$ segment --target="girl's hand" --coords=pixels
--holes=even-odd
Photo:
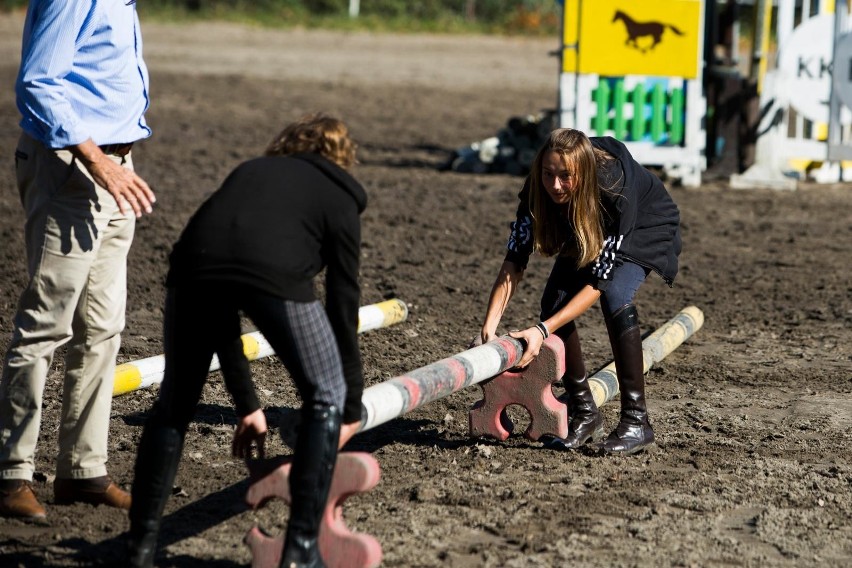
[[[348,441],[358,432],[361,426],[361,421],[341,425],[338,447],[339,450],[343,448]]]
[[[498,338],[495,332],[487,330],[483,328],[478,336],[474,337],[469,344],[468,348],[473,348],[484,344],[492,340]]]
[[[254,412],[240,419],[235,430],[232,446],[232,452],[234,457],[244,459],[248,459],[252,458],[252,448],[256,445],[258,458],[265,458],[265,441],[267,433],[267,424],[265,416],[261,408]]]
[[[537,357],[544,341],[544,337],[537,327],[533,327],[518,331],[511,331],[508,336],[525,341],[526,348],[520,361],[516,367],[519,368],[525,368]]]

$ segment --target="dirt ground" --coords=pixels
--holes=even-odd
[[[384,566],[412,567],[629,566],[852,566],[852,268],[852,186],[803,184],[797,192],[731,191],[724,179],[708,179],[700,189],[670,188],[682,212],[684,244],[681,272],[673,289],[654,276],[636,297],[644,332],[653,331],[689,304],[704,310],[705,326],[647,374],[649,405],[659,450],[625,459],[550,452],[518,435],[502,443],[469,438],[467,412],[481,396],[477,387],[457,393],[355,437],[349,449],[372,452],[381,465],[382,480],[373,491],[349,498],[343,513],[350,528],[374,535],[383,546]],[[147,118],[156,134],[133,150],[138,170],[158,193],[156,212],[140,221],[130,263],[127,321],[120,362],[161,354],[161,318],[166,255],[188,217],[238,162],[257,155],[280,126],[308,111],[323,110],[345,118],[359,142],[361,163],[355,171],[371,198],[363,219],[362,305],[394,297],[409,303],[407,322],[360,336],[367,384],[375,384],[465,350],[481,320],[515,208],[521,178],[438,171],[454,149],[495,134],[510,119],[556,105],[556,40],[376,35],[301,31],[279,32],[221,25],[168,26],[143,23],[154,99]],[[228,455],[235,417],[218,373],[213,374],[187,439],[185,453],[164,523],[160,567],[227,567],[252,562],[242,537],[256,523],[280,533],[287,507],[277,502],[256,512],[246,509],[246,467]],[[121,566],[120,537],[128,523],[124,513],[84,505],[54,506],[52,488],[62,363],[58,356],[45,395],[35,488],[49,510],[44,525],[0,519],[0,566]],[[16,300],[25,281],[21,212],[11,163],[19,130],[12,88],[19,59],[21,16],[0,16],[0,155],[7,156],[0,174],[0,350],[6,352]],[[144,420],[157,388],[115,398],[110,426],[110,474],[127,489]],[[251,364],[272,423],[282,408],[299,405],[293,388],[278,362],[266,359]],[[507,330],[533,323],[549,262],[535,258],[503,322]],[[590,371],[612,360],[602,320],[596,307],[578,321]],[[617,420],[617,402],[603,407],[610,426]],[[271,454],[287,452],[277,435],[270,442]],[[519,432],[528,418],[516,411]]]

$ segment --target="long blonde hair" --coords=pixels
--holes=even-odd
[[[561,253],[576,256],[578,269],[596,260],[603,247],[604,239],[601,198],[597,169],[598,161],[613,159],[608,153],[594,148],[586,135],[576,129],[563,128],[552,131],[547,141],[539,150],[532,164],[530,176],[529,208],[533,218],[534,249],[545,257]],[[545,154],[551,151],[558,153],[573,178],[573,188],[568,204],[556,205],[544,189],[541,181],[542,163]],[[573,226],[576,250],[565,249],[572,240],[568,233]]]
[[[342,120],[320,113],[306,115],[285,127],[270,143],[265,152],[265,156],[279,156],[300,153],[317,153],[345,169],[356,163],[356,143],[350,138],[347,126]]]

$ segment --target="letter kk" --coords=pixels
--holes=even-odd
[[[814,58],[812,57],[807,58],[799,57],[798,62],[797,78],[805,77],[810,79],[817,78],[821,78],[826,74],[831,74],[832,70],[832,65],[831,61],[827,61],[819,56],[818,65],[815,65],[817,74],[812,73],[812,65]]]

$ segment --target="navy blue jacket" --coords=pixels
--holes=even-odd
[[[623,143],[611,137],[591,137],[592,145],[607,152],[616,159],[608,167],[598,166],[599,184],[608,189],[601,192],[605,238],[604,246],[597,259],[590,267],[592,283],[598,290],[605,290],[611,280],[612,270],[627,260],[655,271],[671,286],[678,272],[678,256],[682,249],[679,210],[660,179],[636,161]],[[524,269],[533,250],[532,218],[529,208],[529,176],[520,194],[516,220],[511,226],[506,258]]]

